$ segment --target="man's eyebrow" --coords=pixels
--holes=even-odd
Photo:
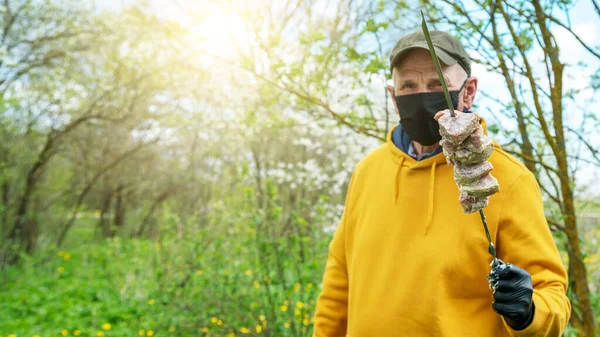
[[[400,82],[402,84],[413,84],[416,82],[412,79],[401,79]]]
[[[433,77],[429,78],[428,83],[429,84],[436,83],[434,84],[438,84],[442,81],[440,81],[438,76]],[[445,74],[443,74],[444,78],[445,81],[448,87],[452,87],[452,83],[449,77]]]

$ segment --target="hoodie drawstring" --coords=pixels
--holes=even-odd
[[[401,174],[401,170],[404,162],[405,157],[400,157],[400,161],[397,170],[395,180],[395,190],[393,202],[396,203],[399,193],[399,188]]]
[[[431,224],[433,216],[434,194],[435,172],[436,167],[436,163],[435,161],[432,165],[431,169],[430,182],[429,188],[428,205],[427,220],[425,229],[425,233],[426,235]]]

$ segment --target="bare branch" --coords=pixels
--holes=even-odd
[[[557,174],[559,173],[557,169],[550,166],[545,163],[537,158],[531,157],[526,157],[524,153],[503,148],[504,151],[519,157],[525,160],[529,160],[539,165],[552,172]]]
[[[534,104],[537,112],[538,120],[545,136],[546,140],[557,155],[558,153],[558,147],[554,138],[550,133],[548,124],[544,115],[544,112],[540,102],[537,87],[531,66],[525,52],[525,48],[521,42],[515,31],[510,18],[504,9],[502,4],[502,0],[497,0],[499,10],[503,17],[506,24],[523,60],[526,70],[527,77],[531,86]]]
[[[563,225],[556,221],[548,217],[546,217],[546,219],[551,228],[553,232],[565,232],[565,228]]]
[[[596,1],[595,0],[591,0],[594,6],[594,8],[598,15],[600,16],[600,7]]]
[[[322,108],[329,113],[331,117],[332,117],[341,124],[346,126],[357,132],[380,140],[385,142],[385,138],[381,136],[381,131],[372,129],[362,126],[358,126],[354,124],[348,119],[332,109],[329,105],[317,98],[313,97],[306,93],[302,93],[295,89],[285,84],[281,85],[250,69],[246,69],[265,82],[278,88],[293,94],[306,101],[314,104]]]
[[[65,239],[66,235],[72,226],[75,218],[80,207],[85,197],[99,179],[105,174],[109,171],[116,167],[121,162],[142,148],[148,145],[153,144],[159,141],[159,138],[157,138],[151,142],[145,143],[140,143],[133,148],[123,153],[119,156],[113,161],[105,166],[97,172],[86,186],[79,195],[77,202],[70,217],[64,225],[63,225],[57,241],[57,246],[60,247]]]
[[[561,22],[557,19],[551,16],[547,16],[548,19],[553,22],[564,28],[566,30],[589,52],[595,56],[600,59],[600,53],[596,52],[594,49],[589,46],[575,33],[574,33],[572,29]]]

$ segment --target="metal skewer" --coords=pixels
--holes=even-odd
[[[431,55],[436,68],[439,79],[444,91],[445,98],[451,115],[451,117],[455,117],[455,114],[450,94],[449,93],[438,57],[437,57],[427,26],[423,12],[421,9],[422,19],[422,29],[426,39],[429,49]]]
[[[435,51],[427,26],[423,12],[421,10],[422,18],[422,29],[426,39],[430,53],[434,62],[441,85],[442,85],[448,108],[452,117],[456,116],[452,102],[447,85],[445,81],[440,63]],[[495,246],[493,245],[487,224],[486,218],[482,208],[479,212],[484,227],[485,233],[489,243],[488,248],[489,253],[492,255],[493,259],[491,263],[492,268],[504,264],[504,262],[497,258]]]

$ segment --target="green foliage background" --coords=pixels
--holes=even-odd
[[[470,23],[460,12],[463,7],[428,1],[332,1],[310,0],[265,1],[252,7],[241,1],[174,2],[168,9],[154,1],[125,1],[122,7],[71,0],[9,0],[0,4],[0,337],[44,336],[311,336],[315,302],[319,293],[330,240],[342,211],[348,180],[358,160],[380,144],[397,120],[386,86],[390,77],[386,55],[398,37],[418,27],[417,10],[426,6],[432,27],[447,28],[463,38],[480,69],[498,73],[491,45],[478,50],[479,31],[485,27],[485,17]],[[600,205],[576,173],[597,171],[600,155],[592,138],[580,137],[600,129],[600,120],[593,99],[580,100],[579,91],[565,88],[564,103],[578,105],[564,122],[570,133],[565,145],[578,220],[577,225],[596,320],[600,319]],[[524,107],[526,121],[545,198],[547,214],[566,265],[569,242],[560,225],[564,224],[563,197],[555,182],[560,174],[532,110]],[[489,131],[520,159],[520,132],[514,120],[515,101],[495,94],[502,86],[480,89],[494,106],[487,107]],[[506,7],[529,54],[536,51],[530,1],[515,1]],[[505,29],[500,31],[503,51],[513,61],[510,76],[521,77],[519,57]],[[596,94],[600,63],[569,65],[591,71],[586,89]],[[543,10],[551,14],[555,8],[568,14],[576,1],[543,1]],[[518,100],[527,108],[531,87],[521,84]],[[551,99],[542,97],[543,115],[552,120]],[[541,93],[546,88],[545,73],[535,73]],[[468,6],[490,7],[490,1],[466,1]],[[245,29],[227,32],[241,16]],[[201,22],[211,22],[216,26],[194,31]],[[565,336],[577,336],[571,325]],[[168,16],[173,7],[178,15]]]

